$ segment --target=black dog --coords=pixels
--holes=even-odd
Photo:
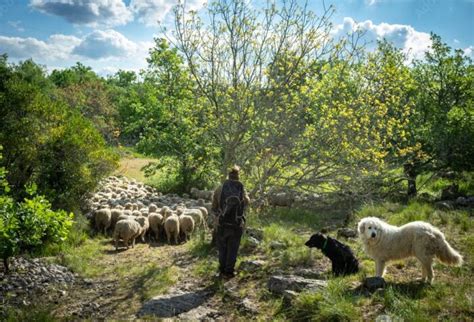
[[[307,247],[320,249],[324,255],[330,259],[332,263],[332,270],[335,276],[346,275],[357,273],[359,270],[359,263],[349,246],[343,244],[337,240],[330,237],[327,237],[320,233],[316,233],[310,237],[310,238],[305,244]]]

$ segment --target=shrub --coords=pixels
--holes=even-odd
[[[52,204],[54,209],[77,210],[82,196],[95,188],[99,180],[114,169],[117,164],[117,158],[107,148],[104,140],[91,122],[78,111],[56,96],[54,86],[45,76],[45,71],[31,60],[15,65],[7,65],[6,57],[2,56],[0,60],[0,138],[0,143],[4,148],[4,158],[0,164],[8,170],[7,178],[12,190],[11,195],[16,201],[20,201],[27,196],[24,189],[26,185],[36,184],[40,194],[45,196]]]
[[[59,244],[65,241],[72,226],[72,213],[68,213],[62,210],[58,211],[52,211],[50,202],[42,196],[36,195],[36,188],[33,186],[26,190],[31,197],[25,198],[23,202],[17,203],[9,196],[4,191],[0,196],[0,256],[2,257],[5,269],[9,273],[8,258],[21,253],[37,251],[52,244]],[[0,177],[0,181],[5,182],[4,178]]]

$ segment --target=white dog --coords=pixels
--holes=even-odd
[[[446,264],[460,266],[463,261],[462,256],[449,245],[444,236],[438,229],[425,222],[418,221],[409,223],[400,227],[393,226],[375,217],[368,217],[361,219],[358,225],[359,236],[363,242],[364,248],[368,255],[374,259],[376,264],[376,276],[381,277],[384,275],[386,261],[400,259],[412,256],[416,257],[422,264],[422,281],[426,280],[431,283],[434,276],[432,264],[435,256]]]

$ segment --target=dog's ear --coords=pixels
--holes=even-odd
[[[365,231],[365,222],[362,220],[361,220],[358,225],[358,230],[359,234],[363,234]]]

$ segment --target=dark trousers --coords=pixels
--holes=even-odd
[[[239,226],[227,226],[223,225],[218,227],[217,232],[217,245],[219,253],[219,269],[221,273],[233,273],[237,257],[238,251],[240,244],[241,237],[243,233],[243,228]]]

